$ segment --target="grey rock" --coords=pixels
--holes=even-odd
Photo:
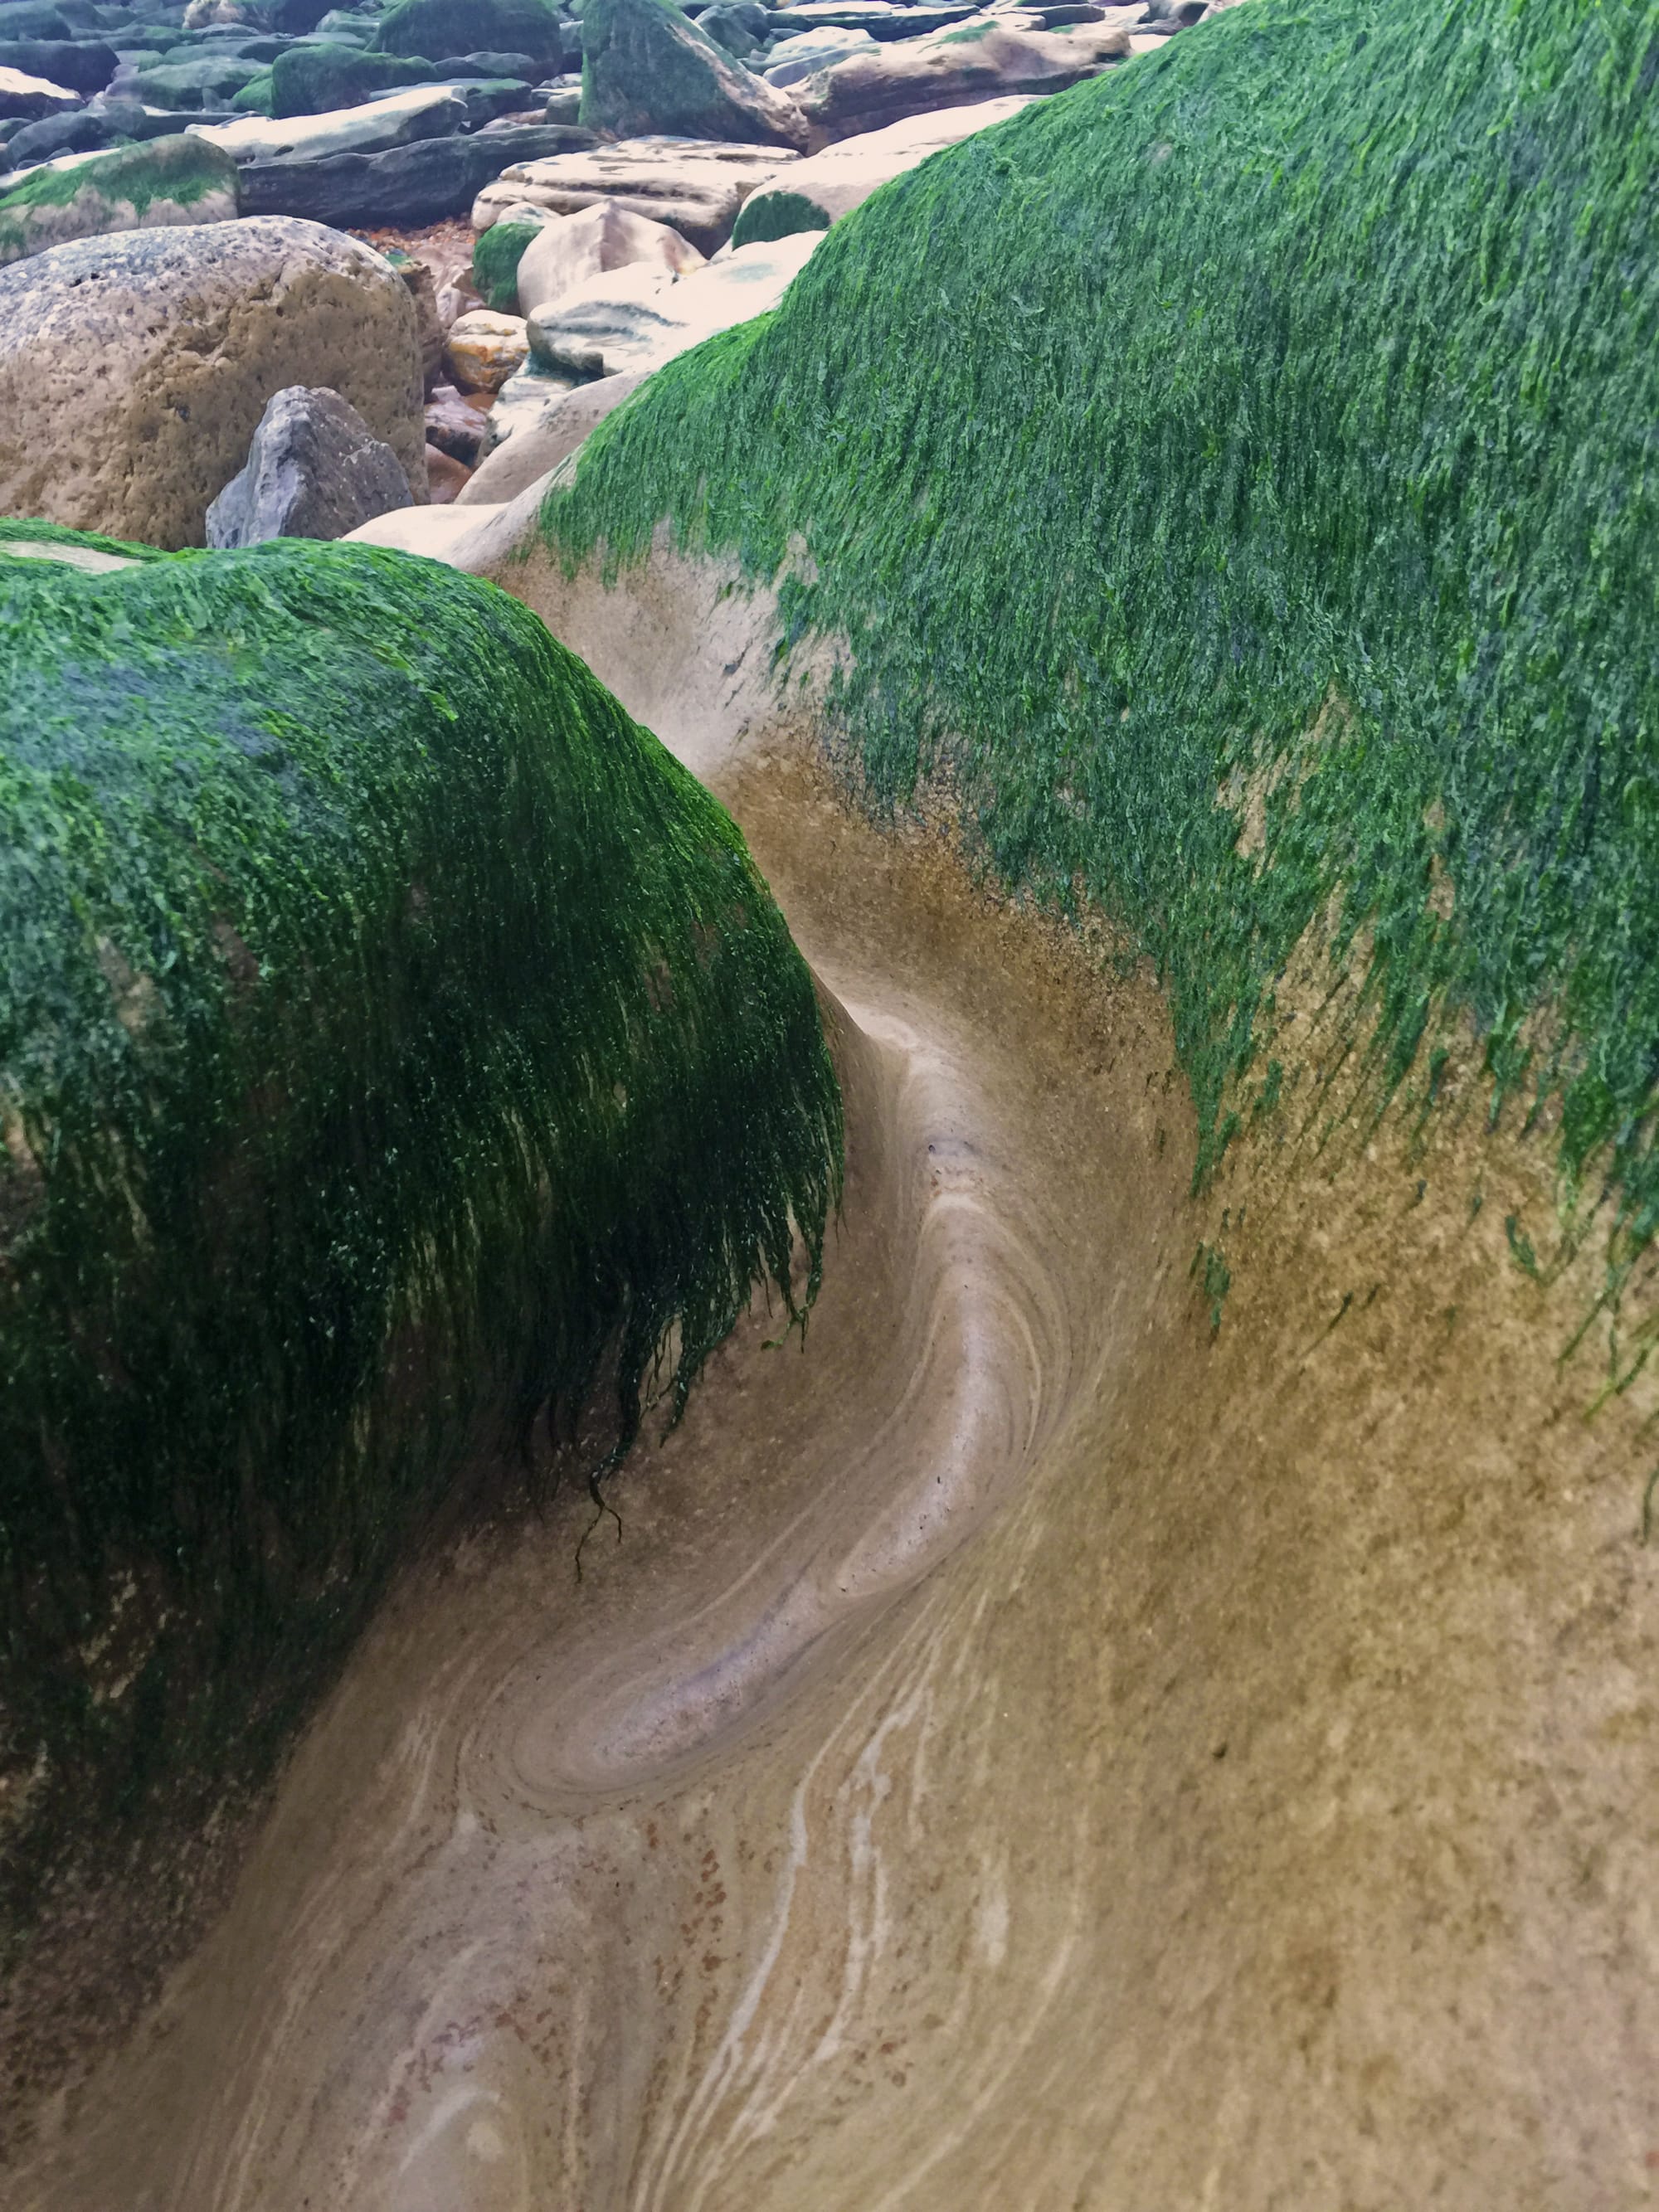
[[[206,539],[210,548],[229,550],[285,537],[333,540],[380,514],[413,504],[405,471],[390,447],[374,437],[354,407],[330,389],[295,386],[276,392],[269,402],[254,434],[246,464],[208,507]]]
[[[0,65],[46,79],[86,96],[102,90],[109,82],[118,65],[114,49],[100,42],[0,40]]]
[[[572,126],[534,125],[497,132],[431,138],[375,154],[346,153],[315,160],[294,157],[252,162],[240,171],[243,213],[298,216],[339,228],[422,223],[465,214],[475,197],[508,167],[596,145],[595,134]]]
[[[80,95],[50,81],[5,66],[0,66],[0,119],[34,120],[62,114],[81,106]]]

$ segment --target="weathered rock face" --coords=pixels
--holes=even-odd
[[[206,513],[207,544],[221,550],[247,546],[280,537],[334,540],[382,514],[412,504],[408,476],[390,447],[374,437],[354,407],[326,388],[293,386],[272,397],[253,436],[246,464],[215,499]]]
[[[588,0],[583,16],[583,82],[581,118],[586,125],[624,135],[653,132],[747,143],[774,144],[803,149],[807,143],[807,130],[793,102],[726,53],[670,0]]]
[[[814,127],[835,138],[867,133],[910,115],[1020,93],[1048,93],[1065,88],[1126,58],[1131,51],[1129,30],[1119,23],[1082,24],[1054,33],[1022,27],[1017,19],[985,14],[958,27],[926,38],[885,44],[859,52],[811,76],[796,88],[800,107]]]
[[[1028,97],[1018,97],[923,114],[837,143],[791,167],[776,183],[759,187],[740,210],[733,233],[733,245],[740,246],[829,227],[882,186],[941,149],[1009,119],[1030,104]]]
[[[557,12],[544,0],[400,0],[381,20],[374,41],[374,49],[386,53],[435,57],[473,52],[509,52],[529,56],[538,69],[550,76],[559,74],[564,66],[563,40]]]
[[[792,86],[862,47],[872,46],[876,43],[868,29],[828,27],[796,34],[774,48],[762,72],[767,82],[780,88]]]
[[[149,106],[177,111],[222,110],[245,85],[262,73],[262,64],[251,59],[209,54],[197,60],[163,64],[139,71],[132,80],[133,94]]]
[[[730,237],[738,209],[750,193],[799,156],[786,149],[656,137],[542,160],[516,160],[478,194],[471,212],[474,228],[483,233],[509,207],[525,201],[568,215],[608,199],[631,213],[672,227],[705,253],[712,253]]]
[[[777,242],[749,246],[686,276],[677,276],[652,263],[640,263],[595,276],[527,322],[531,351],[541,365],[588,379],[652,369],[706,338],[775,307],[823,235],[807,231]]]
[[[771,33],[770,15],[761,0],[715,0],[715,5],[705,8],[696,19],[699,28],[733,58],[744,62],[763,47]]]
[[[18,261],[73,240],[132,231],[228,222],[237,216],[239,203],[235,166],[226,152],[180,133],[153,143],[40,166],[0,198],[0,266]]]
[[[179,230],[147,231],[58,246],[0,272],[0,514],[26,514],[168,548],[203,544],[206,507],[242,462],[268,398],[289,385],[323,384],[342,394],[396,453],[417,501],[424,496],[421,378],[413,306],[399,277],[368,247],[306,222],[259,218]]]
[[[529,350],[524,319],[479,308],[459,318],[449,330],[444,344],[443,364],[455,386],[462,392],[495,392],[525,363]]]
[[[705,258],[674,228],[630,213],[611,202],[604,202],[578,214],[547,223],[532,241],[518,264],[518,305],[526,317],[553,306],[582,283],[604,272],[636,264],[681,274],[705,266]]]
[[[313,158],[297,155],[246,164],[240,173],[244,213],[297,216],[337,228],[431,222],[465,213],[487,184],[507,167],[595,144],[593,135],[572,126],[544,125],[424,139],[376,153],[346,152]],[[514,191],[507,199],[535,196]]]

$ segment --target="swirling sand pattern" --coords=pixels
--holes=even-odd
[[[1201,1201],[1188,1192],[1193,1136],[1158,1001],[1143,978],[1100,978],[1027,918],[993,909],[927,848],[863,826],[744,702],[743,611],[667,563],[613,597],[534,571],[515,583],[730,799],[827,991],[849,1115],[846,1212],[804,1347],[757,1314],[716,1357],[679,1430],[627,1468],[573,1577],[586,1501],[484,1533],[409,1575],[295,1759],[231,1907],[143,2037],[78,2095],[6,2201],[41,2212],[1296,2212],[1636,2207],[1659,2170],[1650,1558],[1632,1541],[1634,1408],[1583,1421],[1594,1377],[1535,1357],[1565,1310],[1500,1261],[1503,1214],[1548,1192],[1519,1153],[1480,1152],[1488,1204],[1470,1216],[1471,1136],[1361,1138],[1347,1167],[1297,1139]],[[1188,1269],[1221,1213],[1237,1277],[1219,1338]]]

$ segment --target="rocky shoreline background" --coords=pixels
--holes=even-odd
[[[1045,0],[898,5],[891,0],[718,0],[683,9],[665,0],[410,0],[345,9],[289,0],[0,0],[0,511],[166,546],[244,545],[281,534],[331,538],[399,506],[511,498],[563,456],[644,375],[693,343],[775,306],[825,230],[885,181],[1036,98],[1098,74],[1216,10],[1202,0]]]

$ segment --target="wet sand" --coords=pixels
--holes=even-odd
[[[1588,1421],[1595,1351],[1556,1366],[1583,1268],[1547,1290],[1503,1263],[1504,1212],[1548,1200],[1547,1161],[1447,1115],[1425,1139],[1394,1122],[1340,1142],[1285,1117],[1194,1200],[1190,1115],[1156,993],[976,894],[935,846],[870,830],[809,762],[810,711],[779,715],[747,669],[765,665],[766,608],[718,593],[721,579],[661,560],[612,596],[532,563],[501,572],[732,805],[828,994],[848,1106],[848,1194],[805,1346],[757,1314],[718,1355],[678,1431],[635,1455],[573,1574],[590,1509],[576,1496],[410,1571],[294,1759],[228,1911],[143,2033],[65,2106],[4,2199],[43,2212],[1036,2212],[1646,2205],[1659,2187],[1659,1934],[1651,1555],[1635,1540],[1649,1403],[1629,1393]],[[1196,1241],[1224,1232],[1235,1279],[1218,1336],[1190,1272]]]

